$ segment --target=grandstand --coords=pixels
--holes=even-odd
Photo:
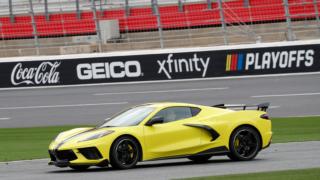
[[[226,1],[194,0],[162,0],[158,2],[154,0],[102,0],[98,1],[82,0],[33,0],[0,0],[0,33],[1,37],[0,46],[0,56],[11,56],[45,54],[58,54],[81,53],[138,49],[192,46],[208,46],[228,44],[251,43],[319,38],[320,31],[319,12],[320,5],[317,0],[230,0]],[[119,36],[107,37],[110,30]],[[111,26],[118,26],[118,28],[110,27]]]

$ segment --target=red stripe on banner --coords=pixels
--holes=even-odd
[[[233,71],[233,54],[231,54],[231,58],[230,67],[230,71]]]
[[[231,69],[233,72],[235,69],[235,56],[236,55],[232,54],[232,58]]]
[[[231,54],[231,61],[230,70],[233,71],[233,70],[234,65],[233,67],[234,62],[233,64],[234,60],[233,62],[234,58],[233,54]]]
[[[234,64],[234,70],[237,71],[237,65],[238,61],[237,63],[238,59],[238,54],[234,54],[234,59],[235,57]]]

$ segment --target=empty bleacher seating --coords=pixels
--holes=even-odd
[[[89,10],[81,12],[81,18],[78,19],[76,12],[55,12],[50,14],[48,21],[43,14],[37,13],[35,16],[37,35],[43,37],[95,34],[96,30],[92,11]],[[174,4],[170,4],[165,6],[160,6],[160,15],[163,29],[171,29],[206,26],[219,25],[220,21],[219,9],[216,3],[212,3],[213,8],[209,10],[206,3],[193,3],[189,4],[185,4],[183,13],[179,11],[178,5]],[[223,2],[225,19],[228,24],[244,23],[248,22],[252,23],[276,21],[281,21],[285,20],[285,12],[282,0],[268,0],[268,2],[257,0],[250,0],[250,7],[245,7],[242,0]],[[156,30],[158,28],[156,17],[148,5],[143,7],[134,7],[130,9],[130,14],[127,18],[123,9],[108,9],[102,12],[98,12],[98,17],[103,20],[108,19],[119,19],[120,32],[130,32]],[[10,22],[10,17],[6,16],[0,17],[0,35],[1,39],[32,38],[35,32],[32,27],[31,19],[30,15],[16,15],[14,22]],[[296,20],[315,17],[315,9],[312,0],[304,0],[305,4],[300,3],[303,0],[289,0],[289,7],[292,18]]]

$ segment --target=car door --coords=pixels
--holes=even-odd
[[[195,128],[191,128],[183,124],[193,121],[194,115],[191,107],[170,107],[161,110],[157,113],[151,119],[155,117],[163,117],[164,122],[159,124],[154,124],[151,126],[144,126],[144,130],[145,144],[149,155],[152,157],[161,158],[170,157],[189,154],[193,153],[196,147],[200,145],[200,139],[201,133],[199,129]]]

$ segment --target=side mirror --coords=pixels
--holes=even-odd
[[[159,116],[155,116],[157,117],[154,117],[146,123],[146,126],[151,126],[155,124],[160,124],[164,122],[164,118]]]

